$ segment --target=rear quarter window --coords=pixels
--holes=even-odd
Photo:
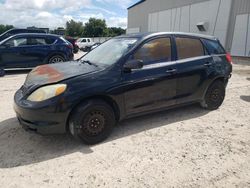
[[[55,40],[58,42],[56,43],[64,44],[68,44],[66,45],[72,44],[64,38],[62,37],[60,37],[60,40]]]
[[[45,38],[45,40],[46,44],[51,45],[49,44],[54,44],[57,39],[56,38],[48,37],[49,38]]]
[[[220,43],[219,41],[205,40],[204,39],[204,43],[208,51],[211,55],[224,54],[226,53],[224,49]]]
[[[194,38],[182,37],[177,37],[175,38],[176,42],[177,51],[178,59],[183,59],[195,57],[204,56],[205,53],[204,48],[202,42],[198,39]]]

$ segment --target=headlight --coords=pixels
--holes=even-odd
[[[42,87],[34,91],[27,99],[27,100],[35,102],[43,101],[48,99],[52,98],[61,94],[66,90],[67,86],[68,85],[62,84],[57,84],[55,85],[51,85]]]

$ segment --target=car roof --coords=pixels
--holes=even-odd
[[[39,31],[46,32],[44,30],[37,28],[28,29],[26,28],[14,28],[7,30],[10,31],[18,31],[22,30],[33,31]]]
[[[22,37],[23,35],[23,37],[27,36],[31,36],[44,37],[60,37],[62,36],[53,34],[39,33],[20,33],[22,34],[18,34],[11,36],[14,37],[18,36]]]
[[[142,40],[153,37],[163,35],[168,35],[183,36],[194,37],[206,39],[213,40],[219,40],[216,37],[208,35],[204,35],[195,33],[177,32],[149,32],[145,33],[139,33],[123,35],[116,37],[117,38],[138,38]]]

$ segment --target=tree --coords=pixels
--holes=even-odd
[[[91,17],[87,23],[85,23],[84,31],[84,35],[87,37],[100,37],[107,36],[107,28],[106,21],[101,19],[92,18]]]
[[[87,23],[86,22],[84,26],[82,23],[83,22],[77,22],[73,20],[68,21],[66,24],[66,35],[68,35],[72,37],[112,37],[120,35],[125,34],[125,30],[121,28],[113,27],[108,28],[105,20],[93,18],[90,18]],[[58,33],[56,32],[62,28],[58,28],[58,29],[54,31],[54,33]]]
[[[1,34],[5,32],[10,29],[14,28],[14,26],[12,25],[2,25],[1,23],[0,28],[0,34]]]
[[[126,30],[119,27],[120,28],[115,27],[112,27],[108,28],[108,36],[113,37],[125,34],[126,32]]]
[[[70,36],[75,37],[82,36],[84,31],[84,27],[82,22],[76,22],[73,20],[69,20],[71,21],[66,22],[66,34]]]

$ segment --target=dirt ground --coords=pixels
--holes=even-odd
[[[14,94],[24,81],[27,72],[11,72],[0,80],[0,188],[13,187],[107,187],[205,187],[250,187],[250,64],[234,65],[234,73],[228,87],[225,102],[219,110],[210,112],[202,109],[197,105],[190,106],[132,119],[121,122],[107,141],[94,146],[87,146],[75,141],[66,135],[52,136],[41,136],[34,133],[26,132],[19,126],[12,107]]]

